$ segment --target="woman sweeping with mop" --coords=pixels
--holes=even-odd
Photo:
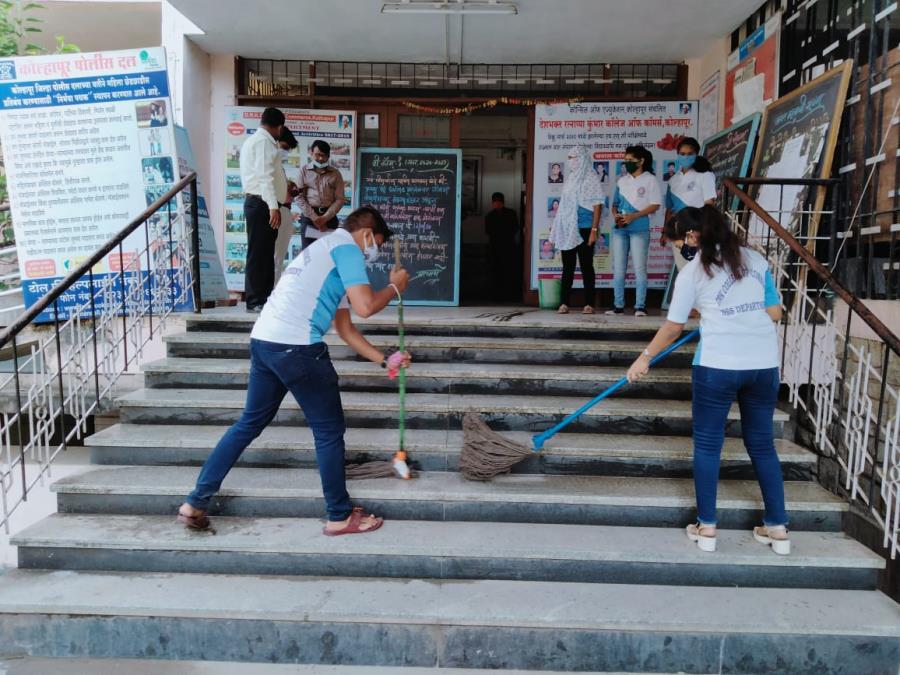
[[[698,253],[677,276],[667,320],[627,373],[628,381],[638,381],[648,372],[651,360],[679,337],[693,308],[701,314],[701,341],[693,364],[693,404],[694,474],[698,515],[696,523],[687,527],[687,537],[705,552],[716,550],[716,498],[720,459],[728,414],[735,399],[740,405],[743,440],[759,481],[765,506],[763,526],[753,528],[754,539],[784,556],[790,553],[781,466],[774,447],[773,417],[780,383],[778,339],[774,321],[781,320],[781,303],[767,260],[753,250],[742,246],[723,215],[714,206],[682,208],[674,217],[674,233],[689,247],[698,247]]]

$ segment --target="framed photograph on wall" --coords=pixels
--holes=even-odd
[[[481,195],[482,171],[481,173],[482,160],[482,156],[464,156],[462,160],[462,190],[461,207],[462,217],[465,218],[470,215],[476,215],[482,213]]]

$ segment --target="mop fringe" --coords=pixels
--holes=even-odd
[[[476,413],[466,413],[463,419],[464,442],[459,461],[459,469],[466,480],[486,482],[499,475],[509,473],[512,467],[530,455],[536,454],[531,448],[508,439],[491,429]]]

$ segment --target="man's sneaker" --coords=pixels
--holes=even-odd
[[[647,316],[647,313],[644,308],[636,308],[635,311],[634,316],[638,318]]]

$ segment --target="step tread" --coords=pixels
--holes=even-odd
[[[793,531],[791,556],[778,556],[754,540],[748,531],[718,530],[720,549],[715,556],[704,553],[688,541],[682,529],[670,528],[456,522],[390,521],[382,533],[368,537],[342,537],[335,540],[322,536],[322,522],[317,519],[272,518],[215,518],[216,536],[199,536],[178,525],[171,516],[92,515],[54,514],[12,537],[13,546],[163,551],[271,553],[276,554],[399,556],[410,558],[565,560],[584,562],[615,562],[727,566],[884,569],[885,560],[842,533]]]
[[[415,363],[409,370],[408,379],[414,379],[418,377],[451,378],[460,380],[481,379],[496,379],[559,380],[592,382],[617,380],[624,376],[625,369],[621,367],[581,366],[577,367],[539,364],[518,365],[469,362],[442,363],[438,362]],[[145,364],[141,369],[148,373],[248,374],[250,367],[249,360],[231,359],[169,357]],[[334,366],[339,375],[384,377],[384,371],[371,363],[349,360],[334,360]],[[642,381],[647,382],[691,382],[691,372],[687,369],[653,368]]]
[[[182,617],[245,620],[275,620],[306,623],[520,627],[559,630],[642,630],[709,633],[840,635],[900,637],[900,606],[878,591],[777,589],[501,581],[426,581],[410,579],[351,579],[155,573],[119,573],[61,572],[15,570],[0,576],[0,614]]]
[[[451,348],[519,350],[523,351],[588,352],[614,351],[625,352],[639,352],[646,347],[646,341],[640,340],[629,341],[623,340],[585,340],[533,338],[523,337],[484,337],[407,335],[406,346],[414,354],[415,348]],[[165,336],[163,340],[167,343],[210,346],[234,346],[249,345],[250,333],[193,331],[175,333]],[[390,335],[367,335],[366,340],[378,347],[396,347],[397,337]],[[343,346],[347,344],[335,334],[326,334],[323,341],[330,346]],[[686,352],[693,352],[695,348],[694,342],[683,346],[679,351]]]
[[[614,434],[572,434],[560,433],[545,444],[543,453],[559,456],[587,457],[602,456],[653,458],[691,458],[693,453],[693,443],[691,437]],[[195,426],[187,436],[183,428],[167,425],[117,424],[85,439],[85,445],[92,447],[213,448],[227,430],[227,426]],[[406,430],[405,447],[414,456],[417,451],[458,454],[462,448],[463,436],[462,431],[426,430]],[[314,440],[308,428],[270,426],[250,445],[250,449],[285,450],[310,450],[314,448]],[[392,429],[347,428],[345,440],[348,449],[360,451],[383,451],[397,443],[397,431]],[[817,461],[813,453],[786,439],[774,439],[779,458],[784,462],[807,463]],[[726,438],[722,453],[723,460],[749,460],[742,439]],[[524,432],[503,432],[504,437],[526,445],[531,443],[531,434]]]
[[[584,397],[429,393],[413,393],[406,396],[406,412],[456,413],[475,412],[540,414],[554,416],[565,416],[585,403]],[[118,398],[119,407],[184,408],[187,400],[192,408],[221,409],[244,409],[246,390],[210,389],[143,389]],[[610,398],[588,411],[583,416],[601,418],[615,416],[635,417],[654,416],[667,418],[692,419],[692,401],[680,401],[649,399]],[[344,411],[391,412],[400,409],[397,394],[393,392],[341,392]],[[281,404],[281,409],[299,409],[298,403],[288,395]],[[789,414],[776,409],[774,415],[775,422],[789,421]],[[740,412],[736,403],[729,414],[728,420],[740,420]]]
[[[691,479],[653,478],[621,478],[601,476],[569,476],[545,474],[515,474],[497,477],[492,483],[470,482],[453,472],[422,472],[415,480],[405,481],[382,479],[352,481],[350,488],[355,498],[406,501],[440,501],[490,503],[530,503],[634,506],[691,507],[695,505],[694,485]],[[74,494],[158,495],[186,495],[193,487],[199,469],[170,466],[131,466],[94,469],[56,481],[51,488],[54,492]],[[234,468],[219,491],[222,496],[249,496],[273,498],[321,498],[321,485],[318,471],[306,469],[270,469]],[[819,511],[842,512],[847,510],[847,503],[815,483],[807,481],[786,481],[785,486],[787,511]],[[718,508],[759,509],[762,503],[756,481],[725,480],[720,482],[718,492]]]

